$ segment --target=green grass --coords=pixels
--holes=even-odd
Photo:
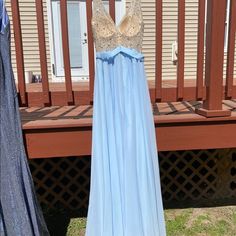
[[[166,210],[167,234],[169,236],[213,236],[232,236],[236,235],[236,229],[235,225],[236,221],[236,214],[235,212],[236,208],[232,209],[232,208],[223,207],[221,208],[207,208],[197,209],[175,210]]]
[[[235,225],[236,223],[236,210],[233,214],[233,221]]]
[[[170,235],[180,235],[182,236],[183,234],[186,230],[186,224],[192,212],[192,211],[188,209],[189,210],[187,210],[180,214],[172,217],[169,217],[173,210],[169,210],[165,212],[166,226],[167,234]]]
[[[165,211],[165,214],[167,233],[168,236],[236,236],[236,207],[215,207],[213,208],[201,208],[179,209],[170,209]],[[57,215],[56,219],[53,215],[49,215],[55,220],[51,221],[47,221],[52,236],[84,236],[85,232],[86,222],[86,218],[70,218],[64,215],[65,219],[63,225],[62,215]]]
[[[68,227],[67,236],[78,236],[76,235],[80,236],[84,235],[85,231],[86,223],[86,219],[84,218],[74,218],[76,219],[71,219],[70,223]]]

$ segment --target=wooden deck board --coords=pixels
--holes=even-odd
[[[93,109],[92,105],[82,105],[80,106],[61,106],[41,107],[20,108],[22,123],[24,128],[29,126],[29,121],[32,125],[33,122],[42,123],[46,121],[49,123],[51,121],[52,123],[57,122],[68,122],[64,120],[72,121],[73,120],[78,120],[79,123],[84,119],[92,119],[92,115]],[[188,101],[178,102],[156,103],[153,106],[153,114],[156,121],[166,119],[167,123],[171,114],[177,120],[181,119],[185,119],[189,117],[193,118],[194,117],[200,121],[221,119],[228,120],[234,119],[236,114],[236,100],[224,100],[222,104],[225,109],[232,111],[232,117],[216,118],[206,118],[194,112],[195,108],[199,108],[203,102],[199,101]],[[173,118],[170,119],[173,121]]]
[[[57,107],[59,106],[39,108],[41,107],[23,108],[20,109],[23,128],[24,129],[61,128],[92,126],[92,113],[93,109],[91,105],[84,105],[82,106],[69,106]],[[222,121],[231,121],[236,119],[236,101],[233,100],[229,101],[224,101],[223,106],[227,109],[232,111],[232,115],[228,117],[207,118],[197,114],[193,110],[201,105],[201,102],[187,102],[157,103],[153,105],[153,110],[154,120],[156,124],[169,123],[194,122],[198,121],[199,122]]]

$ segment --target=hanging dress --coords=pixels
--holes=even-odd
[[[86,236],[166,236],[161,190],[158,159],[154,123],[148,87],[144,67],[144,57],[141,51],[144,26],[141,11],[140,0],[133,0],[125,15],[117,27],[105,9],[102,0],[94,0],[92,25],[96,49],[96,66],[94,100],[93,125],[92,148],[91,178],[89,204],[86,231]]]
[[[10,26],[5,7],[2,7],[2,0],[0,0],[0,236],[45,236],[49,235],[40,207],[37,201],[34,186],[28,164],[23,142],[17,94],[13,74],[10,55]]]

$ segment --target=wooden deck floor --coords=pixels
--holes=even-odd
[[[89,155],[91,154],[92,120],[92,105],[84,105],[82,106],[58,106],[39,108],[41,107],[20,108],[21,116],[26,145],[29,158],[39,158]],[[200,107],[202,102],[177,102],[157,103],[153,105],[153,112],[157,137],[157,143],[159,151],[183,150],[198,149],[221,148],[236,147],[236,100],[226,100],[222,102],[224,108],[232,111],[231,117],[206,118],[195,113],[194,109]]]
[[[22,108],[20,109],[21,113],[22,124],[24,129],[29,129],[33,128],[35,129],[56,127],[60,127],[65,126],[67,127],[76,125],[81,126],[91,125],[93,108],[92,105],[83,105],[79,106],[62,106],[38,107]],[[154,119],[156,123],[168,122],[169,119],[171,122],[194,121],[203,121],[207,120],[209,121],[216,120],[216,118],[207,119],[204,117],[195,113],[195,108],[201,107],[202,102],[190,102],[184,101],[182,102],[177,102],[157,103],[153,105],[153,111]],[[217,118],[217,120],[221,119],[226,120],[231,120],[235,118],[236,114],[236,99],[234,100],[227,100],[223,101],[223,109],[230,110],[233,112],[231,117],[221,118]],[[63,126],[59,125],[63,123]]]

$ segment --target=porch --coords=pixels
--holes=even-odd
[[[163,79],[163,52],[164,48],[163,31],[163,6],[164,0],[157,0],[154,8],[155,16],[155,79],[148,81],[156,131],[164,202],[170,206],[172,202],[178,201],[185,204],[189,200],[195,201],[206,200],[204,201],[226,198],[235,199],[236,179],[235,157],[236,137],[236,96],[235,59],[236,5],[236,0],[230,0],[229,27],[227,42],[227,52],[224,60],[224,44],[226,9],[226,0],[196,0],[198,7],[198,21],[196,71],[196,76],[186,80],[185,71],[185,53],[189,48],[185,48],[185,3],[188,1],[178,0],[177,55],[176,76],[174,80]],[[45,24],[43,10],[44,0],[31,0],[35,4],[39,50],[34,52],[39,54],[42,82],[30,84],[26,83],[24,52],[21,24],[21,13],[18,0],[11,0],[12,20],[13,24],[18,83],[17,83],[25,145],[28,156],[38,195],[42,204],[51,207],[62,206],[73,210],[80,209],[80,214],[86,214],[88,200],[89,186],[92,125],[93,93],[95,64],[91,25],[87,24],[89,68],[89,82],[73,82],[71,71],[68,34],[67,9],[67,0],[61,0],[60,14],[63,20],[61,25],[63,49],[64,71],[64,82],[56,83],[50,81],[47,63]],[[91,21],[92,11],[92,0],[86,0],[87,23]],[[115,0],[109,0],[110,15],[115,19]],[[206,15],[206,1],[208,6]],[[205,32],[205,21],[207,25]]]
[[[172,151],[183,150],[208,149],[235,148],[236,132],[233,131],[236,129],[236,99],[231,100],[223,100],[222,105],[223,109],[231,112],[231,115],[226,117],[219,117],[207,118],[199,114],[195,113],[195,109],[202,107],[202,101],[196,101],[168,102],[156,103],[153,104],[153,112],[157,138],[158,151]],[[60,106],[40,107],[34,106],[27,108],[21,108],[21,114],[26,146],[29,158],[47,158],[91,155],[92,121],[92,105],[75,105],[73,106]]]
[[[163,80],[162,76],[163,26],[163,1],[157,0],[155,9],[156,19],[155,80],[149,80],[150,95],[153,105],[153,112],[157,136],[157,144],[160,151],[223,148],[232,148],[236,146],[236,122],[235,109],[236,89],[234,76],[236,17],[236,0],[230,1],[228,44],[225,77],[223,74],[226,7],[226,0],[207,0],[207,15],[206,13],[206,0],[198,0],[198,24],[196,74],[196,78],[185,80],[185,1],[178,0],[178,32],[177,67],[176,80]],[[65,76],[65,83],[54,83],[49,81],[46,52],[43,7],[43,0],[35,0],[37,17],[40,63],[42,82],[35,84],[27,84],[25,78],[21,24],[19,4],[18,0],[12,0],[11,4],[17,67],[18,88],[25,142],[29,158],[41,158],[91,155],[92,106],[95,68],[94,61],[94,51],[91,25],[87,23],[89,67],[89,82],[73,82],[71,73],[70,58],[69,54],[67,0],[60,0],[60,13],[63,20],[61,25]],[[91,22],[92,12],[92,0],[86,0],[86,7],[87,22]],[[115,19],[115,0],[109,0],[110,15]],[[208,23],[205,31],[205,21]]]

